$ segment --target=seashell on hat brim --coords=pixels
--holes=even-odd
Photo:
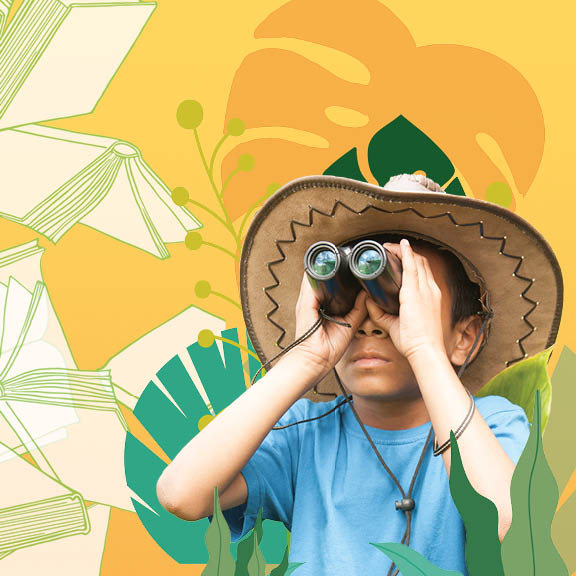
[[[241,294],[245,323],[254,348],[263,364],[295,340],[295,308],[304,271],[303,258],[308,247],[319,239],[342,244],[352,239],[387,232],[404,234],[428,240],[448,249],[458,257],[472,280],[479,283],[486,294],[486,303],[493,313],[488,340],[476,358],[465,370],[461,381],[474,393],[504,368],[553,344],[559,328],[563,299],[563,281],[558,261],[549,244],[533,226],[516,214],[498,205],[477,199],[430,191],[389,190],[367,183],[334,176],[309,176],[291,181],[276,192],[257,213],[246,235],[241,258]],[[337,395],[341,393],[330,373],[317,388],[320,392]],[[318,401],[327,399],[310,393],[308,397]]]

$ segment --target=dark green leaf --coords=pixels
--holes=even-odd
[[[304,563],[289,563],[289,546],[287,545],[282,562],[274,569],[272,571],[268,576],[288,576],[297,568]]]
[[[549,358],[552,351],[552,347],[533,356],[520,361],[507,368],[498,374],[483,387],[477,395],[479,397],[494,395],[502,396],[523,408],[530,422],[532,421],[536,390],[539,390],[542,400],[542,426],[545,430],[550,412],[551,396],[551,386],[546,367]]]
[[[206,532],[206,544],[209,554],[209,561],[202,573],[202,576],[228,576],[234,574],[235,567],[235,563],[230,551],[231,536],[229,528],[220,507],[217,488],[214,489],[214,512],[212,520]]]
[[[349,178],[360,181],[366,181],[359,167],[357,155],[357,148],[353,148],[343,155],[324,171],[324,175],[329,175]]]
[[[513,516],[511,525],[502,543],[502,555],[506,576],[568,576],[568,571],[552,541],[551,534],[551,525],[558,501],[558,490],[556,482],[548,465],[542,447],[541,432],[540,394],[537,390],[533,424],[527,444],[518,462],[512,479],[511,494]]]
[[[492,576],[505,576],[502,564],[500,541],[498,535],[498,513],[495,505],[488,499],[477,493],[470,483],[465,473],[462,463],[458,445],[452,430],[450,434],[451,446],[450,489],[454,502],[458,509],[463,521],[466,532],[466,564],[470,576],[484,576],[488,573]]]
[[[371,543],[376,547],[387,555],[394,562],[401,572],[402,576],[462,576],[461,572],[444,570],[437,567],[417,552],[402,544],[392,543],[379,544]]]

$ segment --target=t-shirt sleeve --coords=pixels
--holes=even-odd
[[[516,464],[523,451],[529,436],[530,430],[530,425],[523,409],[502,397],[496,396],[490,396],[480,399],[484,401],[483,409],[479,408],[485,420],[511,460]]]
[[[247,484],[248,494],[246,503],[223,512],[231,531],[232,541],[237,541],[253,528],[260,509],[262,508],[262,518],[283,522],[287,528],[291,527],[294,496],[294,481],[298,464],[299,444],[299,425],[280,430],[271,430],[241,472]],[[303,419],[302,400],[299,400],[287,411],[275,426],[286,425]]]

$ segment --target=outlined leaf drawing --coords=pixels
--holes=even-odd
[[[202,339],[187,347],[187,353],[194,368],[194,375],[188,370],[180,355],[175,355],[159,370],[142,393],[134,409],[134,414],[169,460],[174,458],[177,454],[198,431],[246,390],[242,357],[236,329],[227,329],[209,339]],[[191,522],[182,520],[166,511],[156,499],[156,482],[168,464],[132,434],[128,432],[125,449],[125,467],[127,484],[138,497],[133,499],[135,508],[144,526],[159,545],[173,558],[180,563],[207,563],[208,557],[203,538],[208,525],[208,519]],[[266,520],[264,524],[264,534],[262,551],[268,563],[280,562],[286,543],[286,530],[282,524]],[[237,543],[232,543],[231,553],[234,557],[237,552]],[[219,349],[217,342],[221,344],[222,354]]]
[[[437,567],[416,551],[402,544],[394,543],[377,544],[373,543],[371,544],[386,554],[397,566],[400,569],[402,576],[462,576],[461,572],[444,570]]]
[[[274,182],[282,184],[301,176],[319,174],[340,159],[348,176],[375,182],[379,180],[371,171],[376,165],[369,161],[369,142],[381,128],[404,118],[434,142],[450,159],[467,195],[484,199],[493,183],[502,183],[513,193],[510,209],[528,192],[541,162],[544,144],[544,123],[541,108],[533,90],[520,72],[497,56],[471,47],[441,44],[418,46],[405,25],[385,6],[376,0],[360,0],[352,9],[345,3],[336,4],[325,0],[294,0],[283,5],[266,17],[254,31],[254,51],[244,58],[233,79],[225,119],[241,118],[247,127],[237,145],[227,150],[221,165],[221,180],[225,181],[243,155],[250,154],[254,160],[254,169],[231,180],[223,198],[233,219],[238,218]],[[330,26],[325,26],[326,14],[330,14]],[[450,184],[440,176],[439,185]],[[387,153],[394,153],[394,147],[386,146]]]
[[[539,576],[543,574],[554,574],[554,576],[568,576],[568,571],[553,543],[551,535],[551,525],[558,501],[558,487],[546,460],[542,446],[541,424],[540,393],[537,389],[535,402],[534,417],[528,442],[516,466],[511,485],[511,496],[513,517],[511,525],[502,542],[502,558],[506,576]]]
[[[156,6],[155,2],[110,2],[70,3],[59,0],[24,0],[1,35],[0,44],[4,60],[0,84],[0,129],[92,112],[110,82],[128,54]]]
[[[199,228],[201,224],[186,207],[174,205],[170,190],[145,162],[139,150],[130,143],[110,138],[34,125],[0,132],[0,157],[4,166],[0,177],[0,188],[12,191],[0,200],[0,216],[29,227],[56,243],[78,222],[163,259],[170,257],[165,243],[184,241],[187,231]],[[23,156],[34,169],[23,171],[21,160]]]
[[[553,349],[551,347],[533,356],[523,359],[502,371],[493,378],[477,393],[478,397],[493,395],[503,396],[515,404],[523,408],[529,421],[533,420],[536,391],[540,392],[542,406],[541,411],[542,430],[546,429],[551,407],[551,384],[546,367]]]
[[[498,512],[493,502],[476,492],[465,474],[457,442],[452,430],[450,434],[451,452],[451,461],[449,483],[451,495],[463,521],[466,533],[465,558],[469,576],[483,576],[487,574],[494,576],[504,576],[501,553],[501,547],[498,535]]]
[[[576,569],[576,549],[573,535],[576,522],[576,499],[573,488],[574,484],[571,480],[576,466],[576,455],[573,450],[566,450],[566,439],[574,435],[574,408],[576,404],[576,389],[574,382],[576,371],[576,354],[569,348],[565,346],[561,352],[552,375],[553,409],[543,439],[543,446],[547,460],[557,482],[560,492],[560,497],[557,510],[552,523],[552,535],[553,541],[567,566],[571,575]]]
[[[220,506],[217,487],[214,488],[214,513],[211,521],[206,533],[205,543],[209,553],[209,560],[205,568],[202,573],[202,576],[217,576],[230,575],[234,574],[235,562],[230,552],[231,537],[229,528]]]

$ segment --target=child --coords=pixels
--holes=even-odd
[[[235,540],[251,529],[261,506],[264,518],[282,521],[292,533],[290,561],[303,562],[298,575],[392,574],[394,567],[386,556],[369,543],[404,542],[443,569],[465,572],[463,524],[449,494],[450,430],[457,435],[464,468],[473,487],[496,504],[499,516],[498,529],[501,540],[511,523],[510,480],[530,430],[523,410],[499,396],[474,399],[472,394],[506,366],[551,344],[557,334],[562,302],[562,284],[558,264],[548,244],[527,222],[501,207],[475,199],[452,196],[424,176],[403,175],[392,179],[384,188],[336,177],[308,177],[291,182],[275,194],[257,215],[246,238],[242,261],[241,289],[246,322],[253,345],[264,361],[284,349],[274,367],[187,444],[158,480],[158,497],[163,506],[181,518],[195,520],[213,514],[213,487],[218,486],[221,504]],[[387,314],[361,290],[352,309],[342,318],[319,317],[320,302],[303,273],[303,253],[318,239],[344,246],[362,238],[388,239],[385,248],[402,260],[399,316]],[[322,395],[338,396],[329,402],[310,402]]]

